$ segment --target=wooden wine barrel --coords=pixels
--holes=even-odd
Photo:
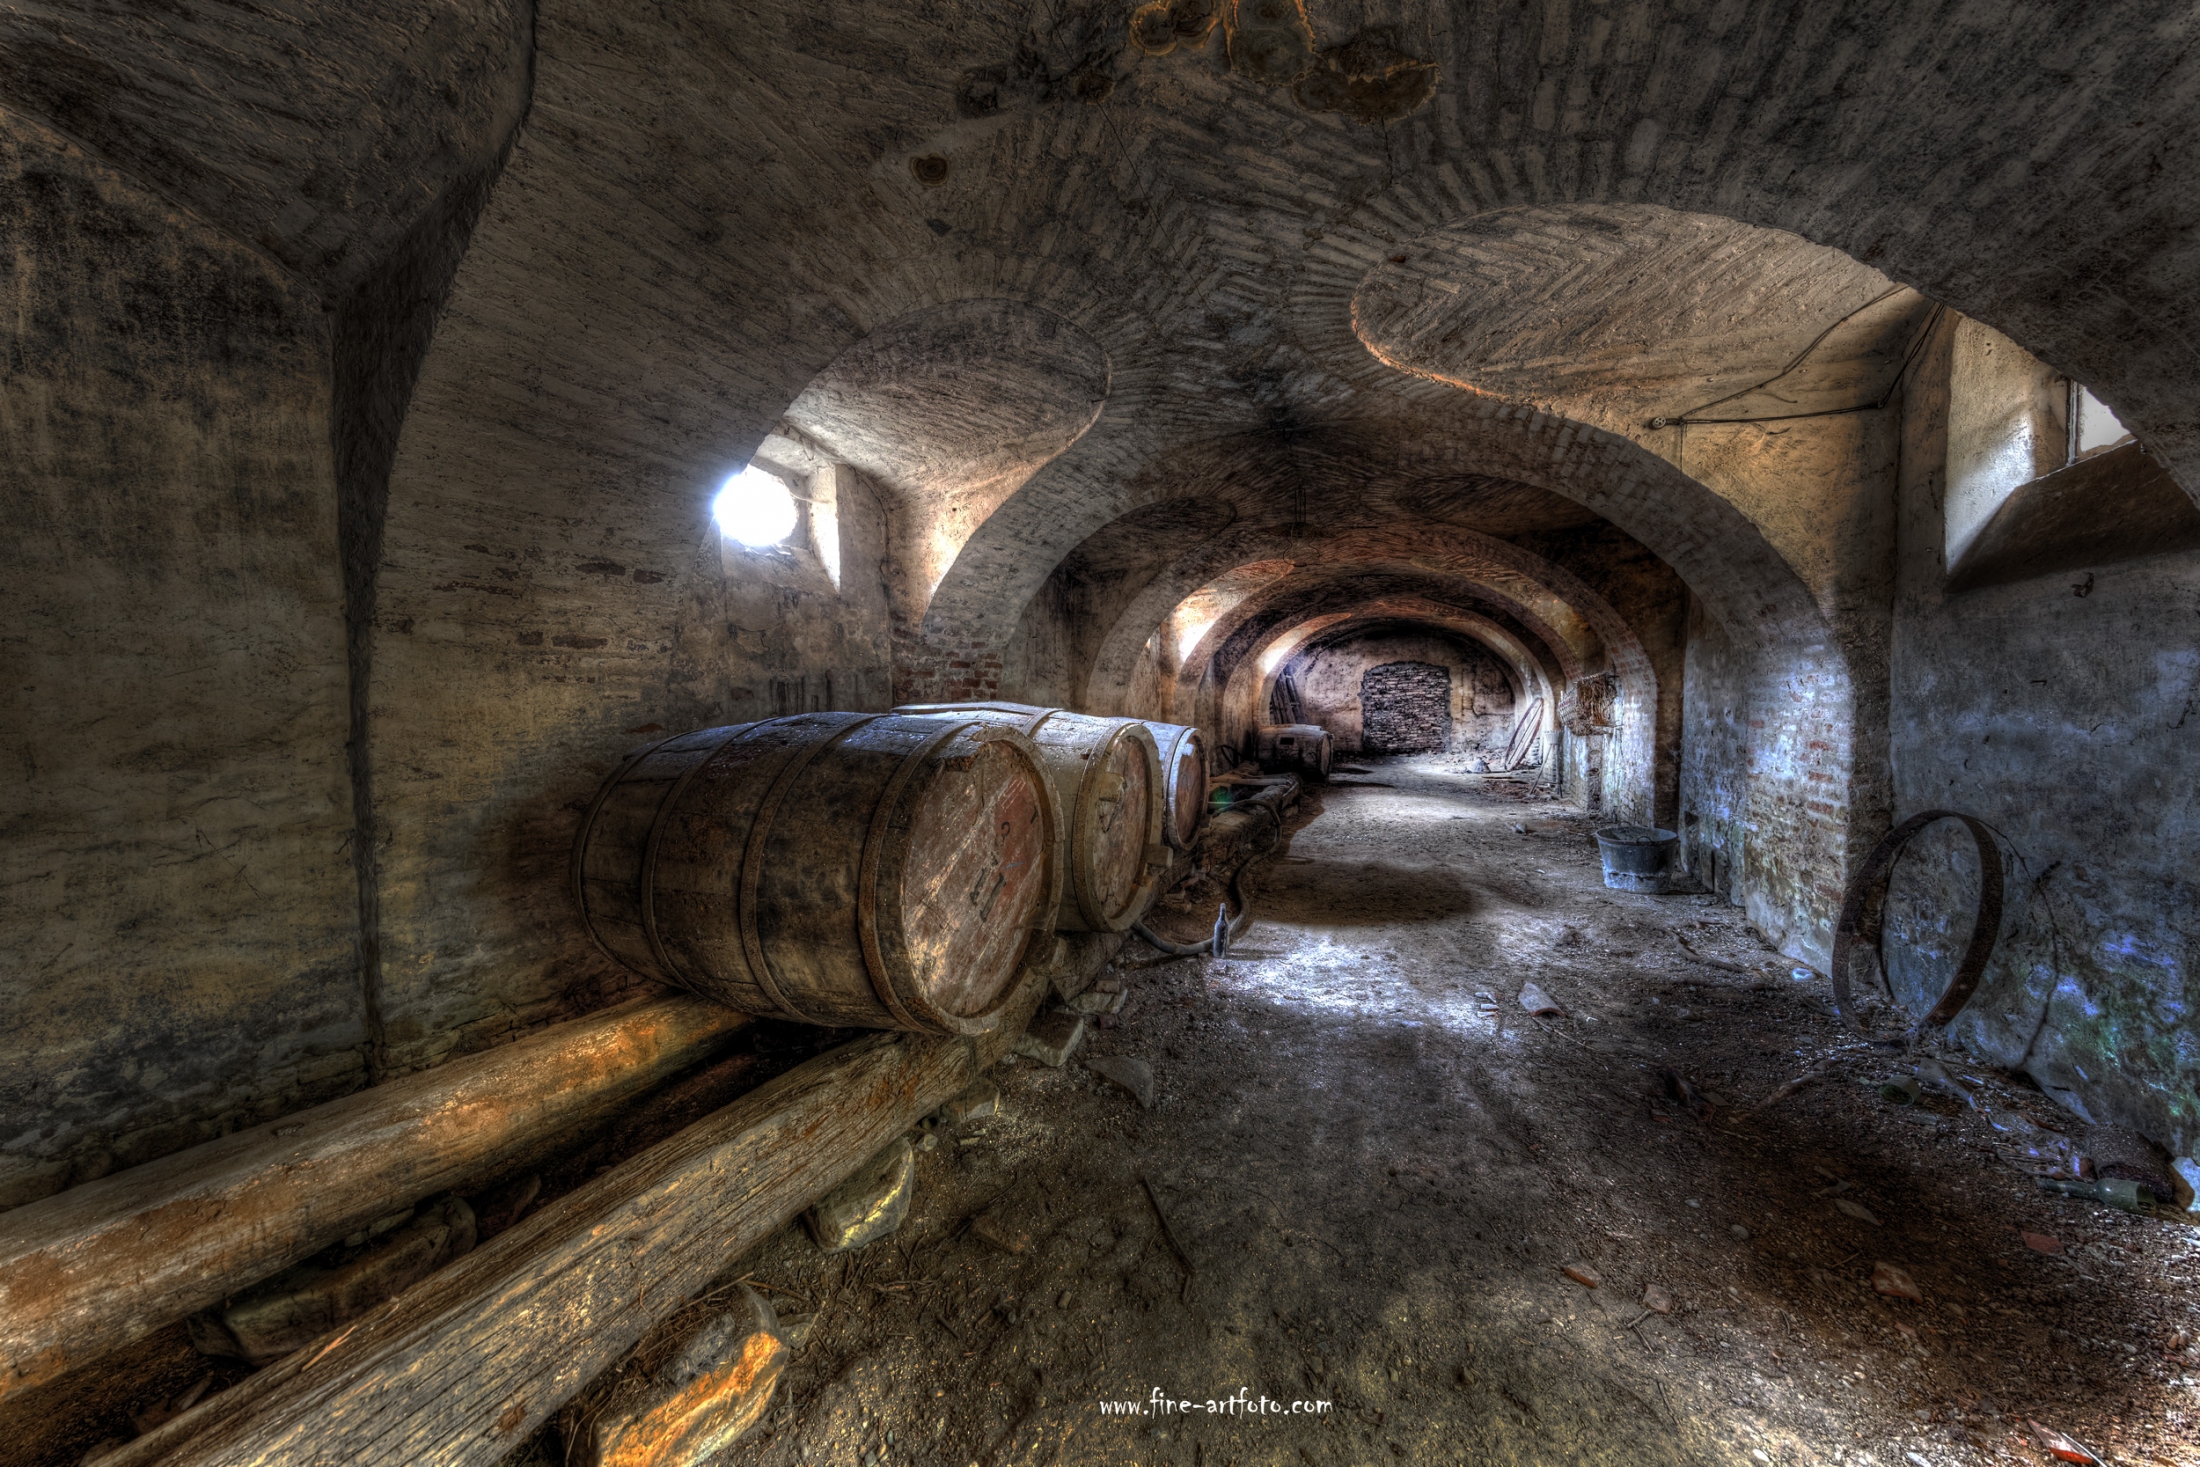
[[[1164,786],[1164,822],[1162,836],[1166,844],[1179,851],[1191,849],[1206,814],[1208,772],[1206,743],[1200,731],[1194,727],[1142,720],[1156,742]]]
[[[1328,731],[1320,726],[1307,724],[1261,725],[1255,732],[1255,758],[1264,770],[1277,773],[1290,773],[1317,780],[1328,779],[1332,760],[1332,743]]]
[[[1029,964],[1051,958],[1062,877],[1056,856],[1061,822],[1048,770],[1034,744],[1015,728],[990,721],[824,712],[692,732],[635,751],[609,776],[587,814],[574,847],[573,878],[585,923],[605,952],[628,968],[745,1011],[819,1024],[969,1035],[992,1029]]]
[[[1165,787],[1154,737],[1140,720],[1096,717],[1030,705],[994,703],[906,705],[896,712],[928,717],[981,718],[1030,736],[1049,772],[1062,816],[1060,859],[1065,884],[1054,924],[1064,931],[1122,932],[1140,917],[1154,894],[1154,881],[1171,859],[1163,839]]]

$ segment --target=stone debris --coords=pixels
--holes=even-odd
[[[1548,1015],[1564,1017],[1564,1009],[1534,982],[1528,982],[1521,988],[1519,996],[1520,1006],[1532,1015],[1541,1016]]]
[[[582,1458],[587,1467],[687,1467],[707,1461],[750,1431],[764,1415],[791,1351],[767,1302],[744,1284],[732,1309],[704,1317],[690,1338],[660,1368],[623,1385],[591,1423],[584,1439]]]
[[[1914,1068],[1914,1077],[1926,1086],[1958,1098],[1969,1108],[1979,1109],[1979,1102],[1970,1089],[1939,1061],[1928,1057],[1920,1061]]]
[[[987,1214],[974,1219],[970,1226],[970,1232],[982,1242],[1005,1254],[1018,1256],[1030,1246],[1028,1234],[1014,1228],[995,1215]]]
[[[1086,1019],[1080,1015],[1054,1011],[1039,1015],[1016,1042],[1015,1052],[1053,1068],[1059,1068],[1067,1064],[1085,1037]]]
[[[2060,1240],[2053,1236],[2026,1231],[2019,1234],[2025,1246],[2033,1251],[2049,1255],[2061,1255],[2064,1250]]]
[[[1665,1289],[1655,1283],[1645,1284],[1640,1301],[1644,1308],[1661,1316],[1670,1314],[1673,1304],[1671,1297]]]
[[[941,1122],[951,1125],[959,1125],[991,1117],[997,1113],[1000,1096],[999,1086],[989,1079],[981,1079],[940,1107],[937,1115]]]
[[[1921,1303],[1925,1300],[1921,1290],[1904,1269],[1885,1262],[1876,1262],[1870,1279],[1874,1290],[1881,1295],[1901,1298]]]
[[[397,1295],[429,1273],[472,1250],[477,1240],[477,1216],[461,1198],[450,1197],[396,1214],[409,1220],[383,1230],[380,1238],[360,1248],[347,1242],[340,1255],[326,1254],[275,1275],[225,1306],[190,1317],[189,1330],[193,1345],[208,1355],[240,1357],[255,1365],[265,1365],[300,1348]]]
[[[780,1336],[790,1351],[799,1351],[806,1343],[818,1319],[818,1315],[812,1311],[782,1318],[778,1322]]]
[[[898,1231],[905,1219],[913,1196],[916,1169],[914,1149],[906,1136],[899,1138],[805,1212],[805,1223],[821,1251],[835,1253],[863,1246]]]
[[[1068,1012],[1090,1017],[1119,1014],[1123,1010],[1129,994],[1119,988],[1107,992],[1097,986],[1061,1004],[1062,1009]]]
[[[1127,1092],[1141,1108],[1151,1109],[1155,1100],[1155,1080],[1151,1066],[1145,1061],[1130,1057],[1099,1057],[1086,1060],[1086,1067]]]
[[[1585,1287],[1593,1289],[1599,1286],[1601,1281],[1600,1276],[1595,1270],[1586,1264],[1572,1263],[1562,1266],[1562,1272],[1569,1278]]]
[[[1845,1215],[1874,1226],[1881,1226],[1879,1219],[1861,1204],[1845,1197],[1837,1197],[1832,1200],[1836,1208]]]

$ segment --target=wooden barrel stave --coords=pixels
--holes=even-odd
[[[935,1004],[960,1013],[985,1001],[973,977],[1010,956],[1003,949],[1015,933],[1029,932],[1030,926],[1011,930],[991,920],[1004,903],[1013,904],[1020,882],[1041,881],[1054,869],[1053,830],[1058,815],[1050,804],[1052,790],[1038,784],[997,793],[993,788],[1005,771],[989,751],[949,761],[935,789],[933,814],[926,824],[933,838],[922,846],[916,841],[891,847],[878,889],[896,901],[890,925],[908,932],[912,959],[942,976],[926,986]],[[1051,934],[1045,911],[1059,902],[1058,893],[1051,891],[1034,905],[1034,922]],[[977,913],[978,924],[947,921],[948,914],[963,911]],[[995,829],[990,839],[982,835],[989,822]]]
[[[1191,849],[1205,816],[1208,787],[1207,751],[1203,734],[1195,727],[1141,720],[1156,740],[1164,782],[1164,843],[1181,852]]]
[[[929,717],[980,717],[1027,734],[1038,747],[1051,776],[1063,817],[1060,862],[1066,877],[1055,924],[1061,931],[1124,931],[1140,917],[1153,896],[1153,877],[1166,867],[1164,788],[1155,738],[1142,720],[1091,716],[1038,706],[998,702],[906,705],[896,712]]]
[[[1060,896],[1051,778],[1036,748],[1012,730],[961,721],[826,712],[684,735],[629,756],[606,782],[577,841],[575,875],[586,923],[609,955],[640,972],[746,1010],[823,1024],[971,1034],[991,1027],[1025,966],[1051,947],[1052,911]]]

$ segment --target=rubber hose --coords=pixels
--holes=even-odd
[[[1275,806],[1285,803],[1296,795],[1299,782],[1295,776],[1280,776],[1273,782],[1289,786],[1281,789],[1272,788],[1229,809],[1258,810],[1274,822],[1273,838],[1261,850],[1251,853],[1233,869],[1226,892],[1236,900],[1239,911],[1225,930],[1224,947],[1233,946],[1251,925],[1252,909],[1242,887],[1243,874],[1252,861],[1274,850],[1281,842],[1283,823],[1281,813]],[[1141,922],[1136,922],[1129,930],[1159,951],[1175,956],[1215,956],[1212,943],[1182,944],[1161,937]]]

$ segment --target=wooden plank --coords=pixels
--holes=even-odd
[[[485,1168],[570,1132],[705,1057],[749,1019],[714,1003],[685,997],[637,1000],[161,1159],[0,1214],[0,1397],[27,1389],[145,1335],[305,1257],[397,1207],[478,1176]]]
[[[967,1087],[986,1058],[970,1040],[881,1034],[854,1041],[789,1072],[558,1201],[315,1346],[300,1351],[103,1460],[103,1467],[275,1467],[410,1467],[427,1462],[454,1467],[496,1462],[737,1256],[781,1227],[921,1117]]]
[[[1526,755],[1534,734],[1539,730],[1543,708],[1543,700],[1538,696],[1532,698],[1517,723],[1508,743],[1501,767],[1507,771],[1517,769]]]

